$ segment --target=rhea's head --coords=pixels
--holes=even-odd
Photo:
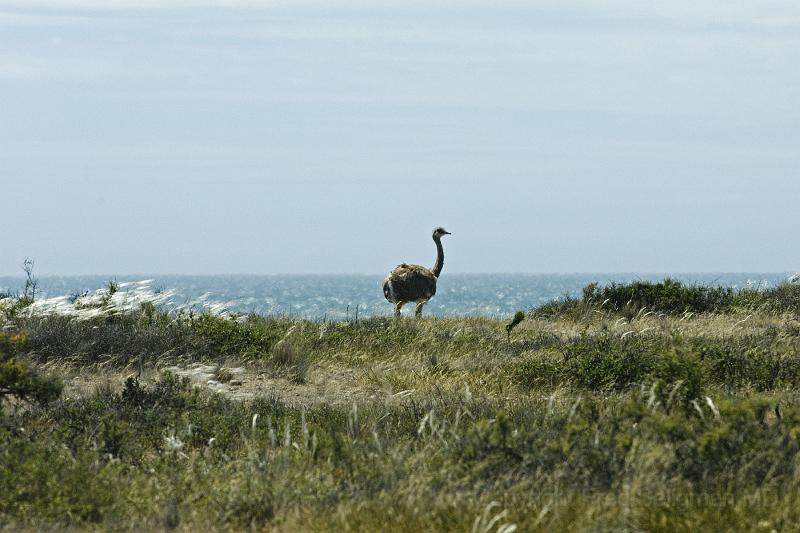
[[[432,235],[434,239],[438,239],[442,237],[443,235],[447,235],[451,234],[443,228],[442,227],[438,227],[433,230],[433,234]]]

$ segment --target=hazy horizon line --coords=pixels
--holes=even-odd
[[[73,277],[107,277],[111,279],[121,277],[131,278],[175,276],[196,277],[217,277],[236,276],[259,277],[302,276],[385,276],[387,272],[288,272],[266,273],[241,272],[202,273],[150,272],[113,274],[105,273],[70,273],[66,274],[52,273],[33,274],[35,278],[58,277],[64,278]],[[493,271],[471,272],[448,272],[445,276],[484,275],[517,275],[540,276],[565,275],[683,275],[694,274],[711,275],[715,274],[730,275],[758,274],[775,275],[794,274],[794,270],[772,271],[744,270],[740,271],[709,270],[683,271],[643,271],[631,270],[629,271],[544,271],[540,272],[530,271]],[[25,274],[0,274],[0,278],[14,278],[25,279]]]

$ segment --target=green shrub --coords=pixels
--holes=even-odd
[[[29,525],[37,529],[63,529],[67,526],[85,523],[96,523],[120,517],[117,511],[124,500],[127,489],[121,489],[120,482],[126,475],[126,467],[119,463],[100,460],[98,450],[90,448],[71,450],[48,439],[24,439],[0,430],[0,524],[16,523]],[[43,523],[51,527],[42,528]]]
[[[236,321],[207,314],[191,317],[188,323],[188,329],[191,333],[190,341],[194,349],[202,353],[216,353],[227,356],[236,355],[242,355],[247,358],[258,359],[264,358],[269,352],[272,343],[263,336],[259,330]]]
[[[679,391],[683,404],[701,395],[706,388],[713,386],[732,392],[745,390],[768,391],[800,387],[800,339],[771,330],[763,334],[732,337],[697,337],[686,339],[679,337],[645,336],[621,337],[605,334],[595,337],[582,337],[537,351],[510,367],[511,380],[526,389],[550,390],[565,385],[578,390],[602,391],[625,390],[636,384],[657,383],[657,390],[666,390],[670,384],[681,382]]]
[[[720,415],[716,417],[709,415],[708,419],[692,422],[684,422],[687,432],[677,441],[681,443],[677,450],[678,467],[685,478],[696,483],[720,487],[748,483],[760,485],[766,482],[784,481],[793,477],[796,457],[800,449],[800,420],[795,410],[784,412],[782,421],[768,422],[768,416],[775,406],[761,399],[737,402],[720,401],[718,408]]]
[[[11,396],[21,400],[39,403],[46,403],[55,399],[61,394],[62,384],[57,379],[44,375],[27,363],[18,358],[17,354],[24,346],[27,340],[27,335],[23,333],[12,335],[8,333],[0,332],[0,410],[5,397]]]
[[[593,304],[585,300],[576,298],[569,295],[566,295],[543,304],[534,309],[532,313],[533,317],[546,318],[563,318],[577,321],[584,318],[597,307]]]
[[[685,286],[679,281],[667,278],[662,282],[634,282],[627,284],[611,284],[601,288],[596,284],[588,285],[583,292],[583,302],[608,305],[612,309],[619,311],[627,310],[637,312],[645,308],[651,311],[670,314],[714,312],[729,310],[734,300],[734,289],[719,287]]]
[[[606,334],[599,337],[582,337],[563,344],[560,348],[560,357],[552,349],[541,352],[513,367],[512,376],[515,382],[527,388],[550,388],[560,385],[567,385],[576,389],[596,391],[626,390],[637,384],[659,380],[666,385],[681,381],[690,399],[699,395],[706,381],[700,359],[689,349],[683,346],[682,341],[659,337],[640,337],[622,338]]]
[[[680,281],[667,278],[661,282],[650,282],[612,283],[602,287],[595,282],[584,287],[580,299],[568,295],[537,307],[532,314],[541,317],[559,317],[576,320],[592,316],[594,311],[611,311],[630,318],[637,316],[642,310],[674,315],[686,313],[728,312],[736,308],[771,313],[791,313],[800,314],[800,284],[787,282],[772,288],[735,290],[729,287],[686,286]]]
[[[54,315],[19,317],[16,322],[28,332],[29,338],[26,349],[37,362],[48,362],[54,360],[84,365],[113,363],[119,367],[134,363],[179,361],[188,357],[224,362],[227,358],[238,358],[244,361],[263,362],[269,359],[272,346],[282,338],[293,322],[287,319],[255,316],[234,319],[206,314],[169,313],[159,310],[150,304],[145,304],[140,310],[116,314],[112,317],[100,317],[87,320],[80,320],[67,316]]]
[[[800,314],[800,283],[795,283],[785,282],[776,287],[764,289],[746,289],[737,294],[735,300],[735,305],[744,309],[752,311],[758,311],[772,313],[789,313]]]

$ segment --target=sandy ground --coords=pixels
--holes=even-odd
[[[99,387],[106,386],[119,391],[128,377],[138,377],[143,383],[150,383],[158,379],[161,372],[170,372],[179,376],[189,378],[194,386],[238,400],[248,400],[259,396],[274,397],[290,405],[310,405],[319,403],[334,404],[345,404],[369,402],[389,403],[405,398],[414,393],[407,391],[393,394],[376,387],[365,386],[364,381],[359,379],[359,371],[345,368],[309,368],[305,383],[293,383],[285,378],[254,371],[241,367],[221,367],[196,363],[183,367],[174,366],[165,368],[161,371],[147,370],[139,376],[136,372],[125,372],[105,371],[89,372],[85,370],[64,376],[65,397],[80,397],[91,393]]]

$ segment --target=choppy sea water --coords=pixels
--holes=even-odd
[[[86,276],[40,276],[37,299],[49,301],[53,308],[82,294],[93,293],[113,279],[122,285],[120,300],[124,300],[129,293],[131,303],[154,294],[156,303],[168,308],[189,308],[242,313],[276,314],[318,319],[340,319],[354,316],[357,309],[359,317],[391,315],[394,307],[384,300],[381,286],[384,275],[222,275],[206,276],[184,275]],[[579,296],[584,286],[592,282],[605,283],[638,280],[659,281],[669,276],[687,283],[708,286],[727,286],[736,288],[773,286],[787,279],[790,273],[739,273],[641,274],[630,273],[582,274],[444,274],[438,282],[437,294],[425,307],[425,313],[441,316],[505,316],[518,310],[529,310],[553,299],[568,295]],[[0,292],[20,292],[25,280],[17,277],[0,277]],[[413,313],[413,305],[408,305],[403,313]]]

